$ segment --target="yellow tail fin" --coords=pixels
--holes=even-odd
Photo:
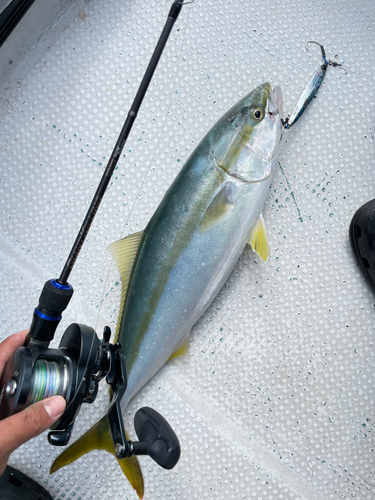
[[[53,463],[50,470],[50,475],[66,465],[70,464],[93,449],[104,450],[116,456],[115,453],[108,418],[106,415],[82,436],[59,455]],[[122,470],[133,487],[136,491],[141,500],[144,494],[144,486],[142,472],[137,457],[133,456],[122,460],[117,460]]]

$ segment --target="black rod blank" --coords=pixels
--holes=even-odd
[[[145,95],[158,63],[168,39],[174,24],[178,17],[184,2],[183,0],[175,0],[170,10],[167,20],[146,71],[117,141],[90,206],[72,248],[64,267],[58,280],[59,284],[67,284],[68,279],[80,251],[93,221],[123,149]]]

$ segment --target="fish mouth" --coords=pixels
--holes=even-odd
[[[278,114],[282,119],[283,107],[282,91],[280,86],[275,86],[273,90],[269,84],[269,90],[267,102],[267,111],[268,115],[272,118],[276,117]]]

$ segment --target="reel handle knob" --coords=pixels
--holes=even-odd
[[[180,457],[181,451],[179,440],[172,428],[163,416],[151,408],[147,407],[143,407],[135,413],[134,424],[137,435],[140,441],[138,442],[128,442],[132,450],[132,454],[139,455],[149,455],[159,465],[166,469],[172,469],[177,463]]]
[[[60,430],[53,430],[48,433],[48,441],[51,445],[58,446],[66,446],[68,443],[70,439],[71,433],[73,427],[73,423],[69,424],[66,429]]]

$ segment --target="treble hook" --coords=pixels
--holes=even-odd
[[[329,60],[327,60],[325,50],[323,46],[317,42],[313,41],[308,41],[306,44],[306,50],[311,53],[311,52],[308,47],[309,44],[315,44],[319,46],[321,50],[322,56],[324,61],[327,66],[330,65],[335,67],[340,66],[342,66],[342,64]]]

